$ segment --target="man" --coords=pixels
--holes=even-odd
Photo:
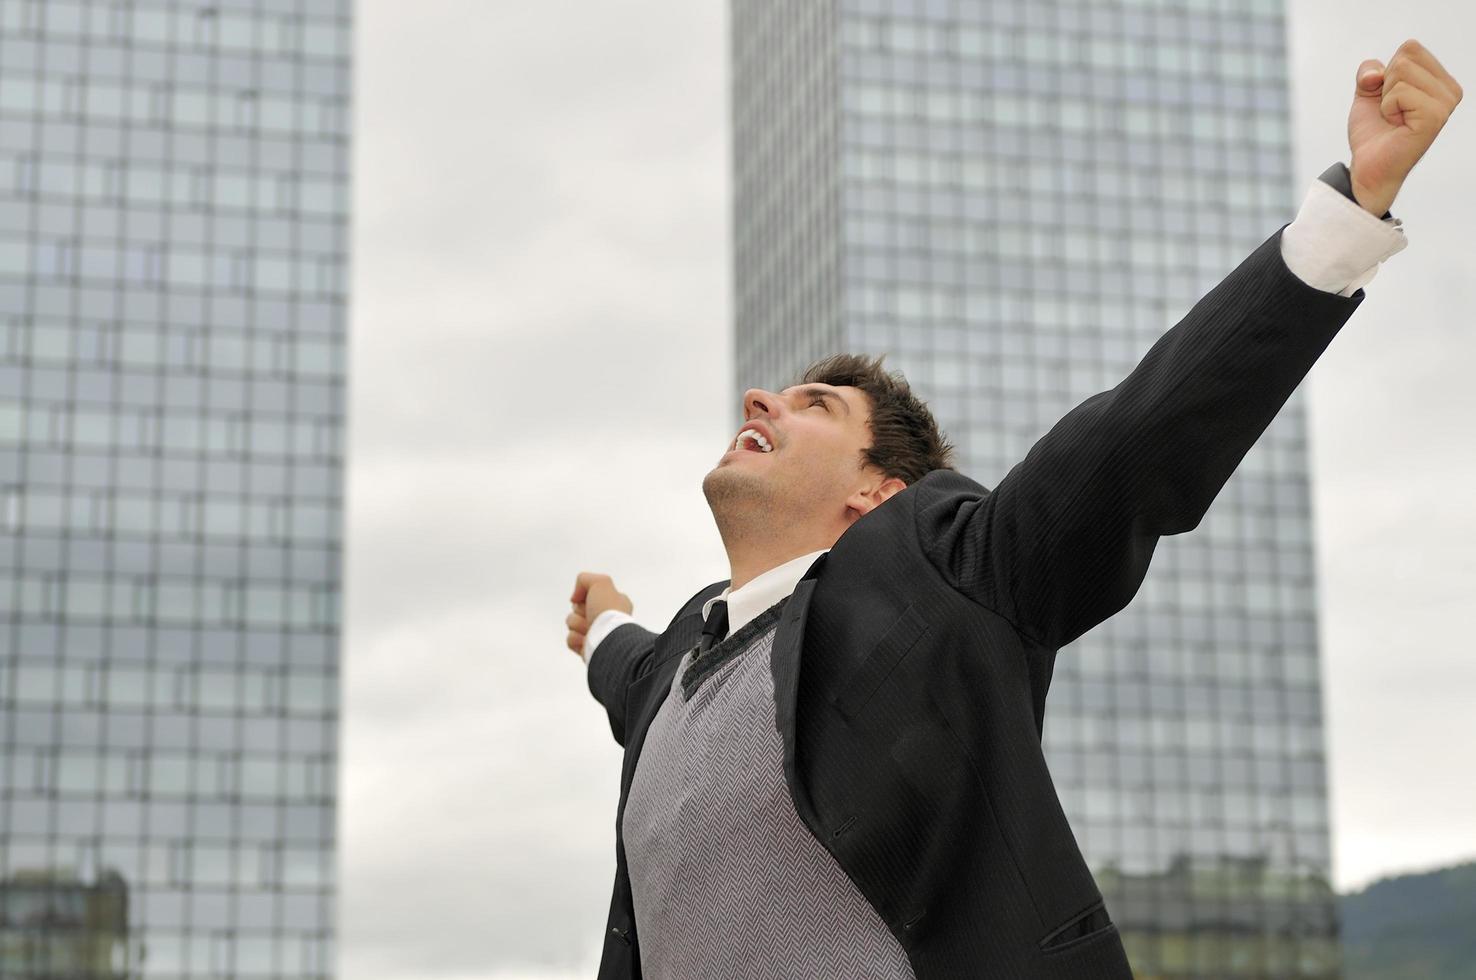
[[[821,362],[784,392],[749,389],[743,401],[746,422],[703,485],[730,561],[731,580],[701,589],[658,636],[632,621],[630,602],[604,574],[577,575],[567,645],[587,658],[589,684],[626,751],[617,814],[617,872],[600,978],[879,977],[1130,978],[1124,949],[1060,808],[1039,746],[1054,652],[1127,605],[1144,578],[1158,537],[1193,529],[1243,457],[1362,299],[1361,287],[1404,240],[1387,208],[1462,96],[1460,86],[1422,45],[1407,41],[1389,61],[1361,64],[1349,124],[1352,167],[1334,166],[1314,185],[1294,222],[1271,237],[1151,349],[1124,382],[1087,400],[1058,422],[991,491],[951,470],[950,450],[925,406],[874,360],[843,355]]]

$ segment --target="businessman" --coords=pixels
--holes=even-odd
[[[579,573],[571,597],[567,645],[587,659],[589,685],[625,752],[617,816],[616,872],[600,978],[1130,978],[1124,947],[1059,805],[1039,743],[1055,652],[1126,606],[1142,583],[1158,538],[1194,529],[1238,464],[1364,297],[1361,288],[1405,240],[1389,206],[1462,97],[1460,86],[1428,50],[1411,40],[1388,61],[1360,65],[1348,125],[1351,159],[1314,182],[1293,223],[1275,233],[1155,343],[1127,378],[1066,414],[991,491],[952,470],[950,446],[904,380],[869,358],[838,354],[811,367],[797,384],[777,392],[751,388],[743,397],[744,424],[702,485],[730,561],[730,579],[701,588],[659,634],[634,623],[631,603],[605,574]]]

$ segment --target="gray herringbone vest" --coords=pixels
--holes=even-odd
[[[704,654],[701,668],[688,677],[691,654],[683,656],[669,693],[647,732],[624,812],[623,835],[631,881],[642,971],[647,980],[686,980],[746,977],[837,980],[913,978],[906,955],[877,913],[797,816],[782,771],[782,744],[776,728],[770,659],[781,601]]]

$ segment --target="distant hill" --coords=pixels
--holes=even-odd
[[[1406,875],[1378,880],[1362,891],[1340,897],[1345,980],[1476,980],[1476,861],[1432,872]]]

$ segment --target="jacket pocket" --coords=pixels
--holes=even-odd
[[[1041,950],[1048,955],[1059,953],[1086,945],[1105,936],[1117,933],[1116,925],[1112,923],[1103,903],[1099,902],[1055,929],[1039,942]]]
[[[928,630],[928,625],[913,605],[909,605],[886,631],[830,699],[842,714],[854,718],[859,714],[905,656],[909,653]]]
[[[1091,977],[1097,980],[1132,980],[1134,975],[1116,925],[1111,922],[1100,903],[1055,930],[1041,942],[1040,963],[1047,967],[1049,976],[1072,977]]]

